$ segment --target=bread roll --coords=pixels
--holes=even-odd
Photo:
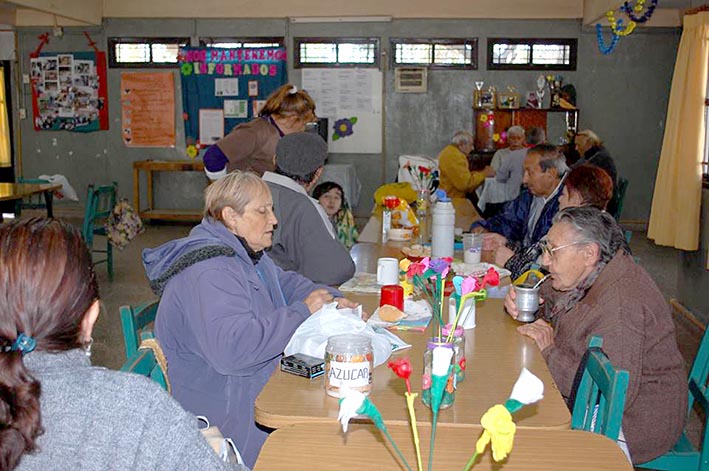
[[[394,306],[386,304],[379,308],[379,316],[383,321],[388,322],[397,322],[406,316],[406,314]]]

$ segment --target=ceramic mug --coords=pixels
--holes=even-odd
[[[379,258],[377,262],[377,285],[399,285],[399,263],[397,259],[385,257],[386,258]]]

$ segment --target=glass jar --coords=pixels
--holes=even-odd
[[[370,394],[372,385],[373,357],[372,344],[370,338],[363,335],[344,334],[329,337],[326,348],[325,359],[325,388],[328,395],[339,398],[341,388],[347,388],[361,392],[366,395]]]
[[[428,340],[424,356],[424,367],[422,381],[422,401],[426,406],[431,407],[432,368],[434,348],[439,347],[454,349],[454,344],[445,342],[445,338],[432,337]],[[455,353],[451,358],[451,366],[443,393],[440,405],[440,409],[445,409],[451,406],[455,400],[456,378],[454,364],[455,366]]]
[[[466,362],[465,341],[465,332],[463,326],[457,326],[453,334],[453,338],[455,363],[455,367],[454,365],[456,380],[456,384],[464,381],[465,377]],[[442,331],[444,337],[448,337],[452,326],[451,324],[447,324]]]

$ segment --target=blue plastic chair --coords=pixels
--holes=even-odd
[[[108,240],[105,224],[108,218],[111,214],[116,204],[116,196],[117,182],[112,182],[114,184],[95,187],[90,184],[88,188],[84,218],[82,226],[82,235],[87,245],[92,252],[106,254],[105,258],[94,261],[94,265],[106,262],[109,278],[112,282],[114,276],[112,247]],[[105,249],[94,249],[94,237],[98,235],[106,238],[106,245]]]
[[[44,194],[35,194],[16,201],[15,206],[15,217],[19,218],[23,209],[42,209],[46,210],[47,206],[44,196]],[[38,184],[46,184],[51,183],[47,180],[43,179],[29,179],[21,177],[17,177],[17,183]]]
[[[673,471],[709,471],[709,435],[707,431],[709,424],[709,397],[707,393],[707,381],[709,377],[709,329],[706,329],[689,375],[688,384],[689,393],[688,400],[688,417],[692,412],[695,404],[699,405],[703,410],[705,417],[703,437],[700,450],[695,447],[688,438],[686,428],[672,449],[663,455],[643,464],[634,465],[638,468]]]
[[[163,361],[164,366],[160,364],[159,357],[164,358],[161,348],[151,333],[147,332],[142,334],[142,339],[141,344],[137,352],[126,361],[121,368],[121,371],[135,373],[149,378],[156,382],[165,390],[170,393],[171,389],[167,375],[167,364]]]
[[[158,300],[154,300],[139,305],[135,307],[128,305],[120,306],[119,310],[124,340],[125,350],[127,359],[137,354],[141,338],[141,333],[145,331],[148,332],[147,327],[154,323],[158,306]]]
[[[601,349],[603,341],[601,337],[593,336],[590,340],[583,374],[577,390],[572,414],[571,429],[582,430],[604,435],[612,440],[617,441],[621,427],[629,376],[627,371],[615,368]]]

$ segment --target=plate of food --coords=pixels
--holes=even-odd
[[[410,260],[414,262],[419,261],[425,257],[431,257],[431,246],[423,246],[419,244],[414,244],[408,247],[403,247],[401,250],[404,255]]]
[[[510,271],[504,268],[501,268],[493,264],[481,262],[482,263],[469,264],[458,262],[453,262],[451,266],[452,271],[458,275],[463,276],[469,276],[480,277],[485,275],[489,268],[494,268],[498,273],[501,278],[512,275]]]

